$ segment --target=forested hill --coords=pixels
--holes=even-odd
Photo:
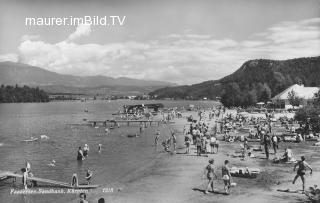
[[[247,61],[235,72],[219,80],[213,81],[208,81],[198,84],[187,86],[180,86],[164,88],[154,91],[149,95],[155,95],[159,98],[194,99],[199,99],[206,97],[210,99],[214,99],[218,96],[222,97],[222,99],[231,99],[225,96],[229,95],[233,96],[231,105],[240,105],[245,106],[250,105],[258,101],[266,101],[275,95],[279,93],[291,85],[301,81],[306,86],[320,86],[320,57],[310,57],[308,58],[301,58],[286,60],[272,60],[260,59]]]
[[[1,85],[0,88],[0,103],[12,103],[31,102],[47,102],[49,101],[49,97],[47,93],[37,87],[38,88],[31,88],[27,86],[19,87],[18,85],[14,86],[7,86]]]

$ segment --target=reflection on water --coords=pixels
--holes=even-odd
[[[110,135],[106,135],[103,127],[95,128],[89,126],[77,124],[85,123],[84,119],[90,120],[111,119],[113,113],[117,112],[123,105],[147,103],[152,103],[152,101],[138,101],[119,100],[108,102],[99,101],[89,102],[57,102],[38,104],[0,104],[0,170],[17,171],[23,167],[26,160],[31,163],[32,171],[35,176],[55,180],[66,182],[70,182],[73,173],[77,173],[79,178],[79,183],[84,183],[86,170],[89,169],[93,171],[94,175],[91,183],[98,184],[111,184],[122,179],[136,169],[145,165],[157,156],[153,148],[154,138],[154,131],[158,129],[162,131],[161,135],[168,134],[169,128],[161,125],[146,129],[139,138],[128,138],[127,134],[139,133],[138,125],[123,126],[111,130]],[[2,202],[45,202],[65,202],[74,199],[75,195],[58,196],[56,195],[35,195],[31,196],[15,195],[9,195],[11,183],[5,182],[0,182],[0,198]],[[213,103],[211,102],[169,101],[161,101],[166,107],[183,106],[188,106],[190,103],[204,105],[208,107]],[[78,146],[84,146],[84,144],[88,144],[90,148],[89,155],[85,160],[79,163],[76,160]],[[40,137],[40,135],[46,135],[50,139],[40,139],[34,142],[25,142],[21,141],[32,137]],[[56,161],[55,166],[51,168],[48,164],[54,159]],[[21,187],[20,179],[13,187]],[[99,154],[98,147],[100,143],[102,146],[102,150]],[[88,112],[83,111],[87,108]]]

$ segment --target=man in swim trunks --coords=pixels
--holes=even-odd
[[[205,169],[206,169],[205,171],[208,181],[209,181],[206,189],[205,194],[207,194],[210,186],[211,186],[213,193],[214,191],[213,186],[213,182],[214,176],[217,180],[217,176],[215,172],[214,163],[214,159],[210,159],[209,162],[209,163]]]
[[[295,180],[296,181],[298,177],[300,177],[302,181],[302,189],[304,192],[305,188],[305,178],[304,176],[306,172],[306,169],[309,168],[310,170],[310,176],[312,173],[312,169],[310,165],[305,161],[305,157],[303,156],[301,156],[301,160],[296,163],[294,167],[294,172],[297,166],[298,166],[297,174],[296,175],[292,183],[295,184]]]

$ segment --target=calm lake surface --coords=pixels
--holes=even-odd
[[[45,178],[65,182],[70,182],[73,173],[77,173],[79,178],[80,183],[84,181],[85,173],[88,168],[94,171],[93,184],[109,185],[109,186],[129,175],[133,171],[146,165],[159,154],[154,151],[154,133],[157,129],[161,130],[161,134],[169,134],[170,128],[164,125],[147,128],[139,138],[128,138],[127,135],[139,132],[139,125],[122,126],[111,131],[110,135],[105,136],[105,127],[95,128],[90,126],[78,125],[87,123],[82,119],[95,120],[112,119],[112,113],[117,112],[123,105],[162,102],[167,108],[184,106],[186,107],[190,104],[199,105],[205,107],[211,107],[216,102],[210,101],[146,101],[115,100],[111,101],[61,102],[39,103],[11,104],[0,104],[0,170],[7,171],[17,171],[25,166],[25,160],[28,160],[31,164],[32,173],[37,177]],[[0,202],[67,202],[75,199],[78,195],[10,195],[10,188],[22,189],[21,179],[17,179],[17,183],[13,184],[8,181],[4,182],[0,182]],[[88,143],[90,149],[88,158],[80,164],[76,161],[77,150],[79,146],[83,146]],[[40,137],[40,135],[47,135],[50,139],[27,143],[22,141],[31,137]],[[48,166],[53,158],[56,162],[56,166],[52,167]],[[102,144],[102,152],[98,153],[98,144]],[[87,108],[90,112],[83,112]]]

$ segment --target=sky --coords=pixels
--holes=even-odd
[[[84,76],[93,75],[102,75],[114,77],[128,77],[140,79],[167,81],[179,84],[192,84],[221,78],[235,71],[247,60],[264,58],[269,59],[282,60],[300,57],[320,56],[320,0],[314,0],[166,0],[62,0],[0,0],[0,61],[12,61],[37,66],[58,73]],[[124,20],[123,25],[117,24],[113,26],[93,25],[71,25],[25,26],[25,18],[47,18],[51,17],[62,18],[71,17],[96,16],[102,17],[117,16]]]

